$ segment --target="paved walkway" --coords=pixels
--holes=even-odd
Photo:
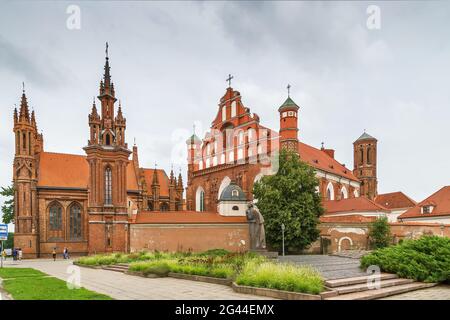
[[[145,278],[134,276],[112,271],[79,267],[80,272],[81,286],[94,291],[108,295],[114,299],[125,300],[151,300],[155,299],[166,300],[227,300],[231,299],[236,300],[249,299],[253,300],[262,299],[266,299],[263,297],[236,293],[228,286],[171,278]],[[14,264],[11,260],[5,262],[4,266],[25,267],[34,268],[60,279],[66,281],[70,275],[68,272],[70,266],[74,267],[71,260],[61,260],[57,261],[40,259],[38,260],[23,260]]]
[[[361,276],[367,275],[364,271],[359,268],[359,260],[345,257],[322,255],[290,255],[284,257],[280,256],[279,259],[280,262],[285,261],[292,262],[296,264],[303,265],[309,265],[313,267],[319,271],[326,280]]]
[[[379,300],[450,300],[450,285],[440,285],[433,287],[409,292],[388,297]]]

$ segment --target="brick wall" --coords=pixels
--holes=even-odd
[[[184,252],[188,251],[199,252],[205,251],[211,249],[216,249],[220,248],[235,252],[247,251],[249,247],[249,233],[248,224],[243,224],[239,223],[233,224],[193,224],[134,224],[130,225],[130,251],[134,252],[142,250],[153,250],[174,252],[177,251]]]

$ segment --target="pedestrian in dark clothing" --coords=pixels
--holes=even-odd
[[[56,248],[54,248],[52,252],[52,255],[55,262],[56,260]]]
[[[17,251],[15,247],[13,250],[12,256],[13,254],[13,260],[16,261],[17,259]]]

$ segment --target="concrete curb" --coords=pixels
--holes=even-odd
[[[228,279],[221,278],[217,278],[205,276],[194,275],[178,273],[173,273],[171,272],[167,275],[174,278],[187,280],[205,282],[215,284],[230,286],[232,285],[232,280]]]
[[[232,284],[232,289],[236,292],[246,294],[250,294],[255,295],[275,298],[285,300],[322,300],[322,296],[318,295],[309,294],[294,292],[263,288],[244,286],[239,285],[234,282]]]
[[[75,261],[73,261],[72,264],[77,266],[82,267],[94,269],[101,269],[104,267],[102,266],[94,266],[81,264]]]

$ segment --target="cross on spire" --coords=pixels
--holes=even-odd
[[[324,142],[321,142],[321,149],[324,149]]]
[[[228,77],[226,80],[228,82],[229,86],[230,88],[231,86],[231,80],[234,78],[230,73]]]
[[[108,58],[108,42],[106,42],[106,47],[105,52],[107,60]]]
[[[289,84],[287,85],[288,97],[290,97],[290,91],[291,85]]]
[[[23,92],[24,94],[25,92],[25,86],[24,82],[22,82]]]

